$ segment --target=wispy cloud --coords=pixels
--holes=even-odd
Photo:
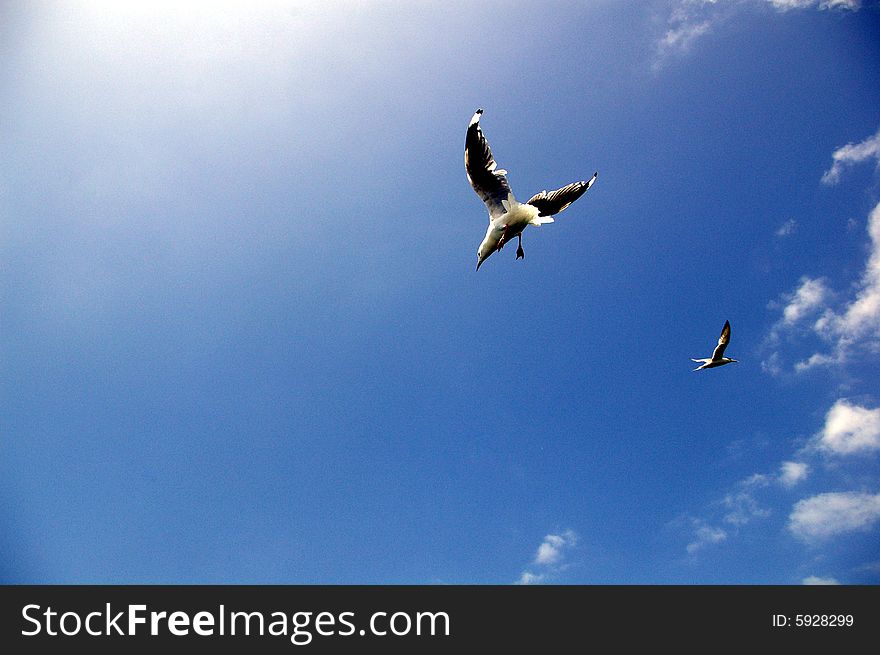
[[[798,501],[794,506],[789,518],[788,529],[797,537],[805,541],[822,540],[840,534],[868,528],[880,519],[880,494],[873,494],[862,492],[832,492],[820,494]]]
[[[660,70],[670,57],[687,53],[696,40],[710,32],[719,19],[710,6],[716,4],[715,0],[677,0],[671,4],[667,21],[667,28],[661,37],[655,42],[655,56],[652,66],[655,71]]]
[[[879,202],[868,215],[869,255],[864,269],[850,294],[835,293],[824,277],[802,276],[795,290],[770,305],[779,311],[779,317],[770,330],[765,343],[775,350],[762,363],[763,371],[776,375],[783,371],[783,361],[779,350],[783,337],[789,337],[786,343],[808,344],[812,336],[810,350],[824,342],[827,346],[797,362],[793,371],[800,372],[819,366],[842,365],[860,356],[880,354],[880,206]],[[880,450],[880,410],[839,397],[827,411],[821,429],[789,459],[782,461],[774,478],[779,487],[790,491],[809,478],[813,458],[830,470],[840,470],[846,456],[873,454]],[[865,485],[876,485],[876,477],[862,478],[862,489],[814,493],[795,502],[788,515],[787,528],[792,536],[813,547],[837,535],[867,530],[880,521],[880,495],[865,491]],[[821,179],[826,184],[836,184],[845,166],[872,159],[880,160],[880,134],[875,135],[859,144],[850,144],[834,152],[832,166]],[[752,507],[757,507],[757,483],[745,488],[741,482],[739,489],[727,494],[728,504],[739,509],[730,515],[732,525],[742,526]],[[859,3],[825,2],[779,2],[772,2],[780,10],[809,7],[858,9]],[[802,580],[803,584],[839,584],[836,578],[811,575]],[[779,237],[787,235],[795,226],[785,224],[775,233]],[[845,473],[841,479],[851,484],[852,478]],[[755,481],[768,476],[752,476]]]
[[[710,545],[721,543],[737,535],[741,529],[758,519],[765,519],[773,513],[767,505],[773,503],[773,488],[791,490],[809,478],[811,468],[809,458],[820,458],[824,461],[846,455],[871,453],[880,450],[880,408],[873,409],[855,404],[845,399],[838,399],[828,411],[822,428],[807,444],[794,453],[792,459],[782,460],[776,473],[756,473],[735,483],[722,497],[707,508],[706,517],[691,519],[692,540],[685,547],[691,556]],[[799,501],[795,504],[789,517],[789,529],[795,535],[807,540],[869,525],[880,516],[880,494],[875,496],[861,492],[836,492],[816,495]]]
[[[783,296],[782,302],[772,304],[782,307],[781,316],[771,329],[766,342],[775,346],[782,335],[804,328],[828,344],[831,349],[827,352],[816,352],[796,362],[794,372],[803,372],[819,366],[839,365],[847,362],[854,353],[869,354],[880,354],[880,202],[869,214],[867,228],[870,245],[870,253],[854,294],[837,309],[830,306],[835,297],[824,278],[802,277],[797,290]],[[763,370],[772,374],[781,372],[783,368],[779,354],[774,351],[765,360]],[[810,318],[814,319],[809,325],[804,324]]]
[[[781,309],[781,315],[771,328],[765,340],[764,348],[774,348],[762,361],[761,366],[763,371],[774,376],[782,374],[786,368],[778,348],[783,337],[789,335],[801,336],[814,331],[814,323],[804,327],[807,318],[812,318],[814,322],[827,308],[832,294],[824,278],[812,278],[808,276],[802,276],[798,286],[794,291],[784,294],[777,300],[771,301],[767,306],[772,309]]]
[[[578,541],[578,535],[570,529],[558,534],[549,534],[545,536],[542,542],[538,547],[533,562],[534,568],[538,568],[538,572],[531,570],[524,570],[516,584],[540,584],[563,569],[563,562],[568,552],[575,547]]]
[[[691,537],[684,550],[690,555],[694,555],[709,546],[719,544],[726,541],[737,533],[739,529],[757,519],[763,519],[771,515],[771,510],[761,505],[757,498],[757,491],[768,486],[774,481],[774,476],[757,473],[736,483],[720,500],[712,502],[708,511],[714,517],[711,521],[703,518],[691,518],[689,526]]]
[[[784,295],[781,303],[770,303],[782,307],[782,315],[770,330],[767,340],[774,348],[782,335],[799,328],[806,319],[817,316],[808,329],[831,346],[829,352],[815,352],[795,363],[793,371],[800,373],[817,367],[845,364],[854,353],[880,354],[880,202],[869,213],[867,221],[869,253],[865,267],[854,287],[856,292],[840,306],[833,307],[835,298],[825,279],[803,276],[797,289]],[[843,169],[847,166],[873,159],[880,165],[880,129],[874,135],[857,144],[849,144],[838,149],[832,154],[833,166],[821,177],[824,184],[838,184]],[[773,352],[762,363],[763,370],[774,375],[781,373],[783,368],[778,352]]]
[[[710,545],[718,544],[736,536],[741,529],[756,520],[767,519],[773,512],[761,499],[761,495],[766,495],[770,487],[777,484],[787,488],[792,488],[807,477],[810,468],[805,462],[785,461],[780,467],[778,474],[756,473],[735,483],[719,500],[714,501],[707,507],[706,516],[714,518],[692,518],[690,524],[692,539],[685,547],[688,554],[693,555]]]
[[[830,577],[820,577],[811,575],[806,577],[802,579],[802,585],[810,585],[814,586],[823,585],[839,585],[840,583],[837,579]]]
[[[728,536],[726,531],[721,528],[711,526],[706,524],[695,518],[693,522],[694,532],[694,540],[687,544],[686,549],[687,553],[693,555],[707,546],[720,543],[726,540]]]
[[[655,69],[660,67],[661,63],[673,52],[682,53],[687,52],[696,39],[710,31],[711,25],[710,21],[706,20],[698,23],[693,23],[685,22],[669,29],[659,41],[657,45],[657,58],[655,61]]]
[[[784,238],[790,236],[795,233],[797,226],[797,222],[793,219],[789,219],[784,223],[776,230],[775,235],[780,238]]]
[[[783,369],[782,358],[778,352],[773,352],[761,361],[761,370],[766,373],[775,377],[783,373]]]
[[[787,301],[782,311],[782,324],[786,326],[792,326],[822,307],[829,296],[829,291],[823,279],[812,279],[808,277],[802,277],[800,286],[792,293],[787,296]]]
[[[826,366],[830,366],[843,363],[844,359],[841,353],[834,355],[819,353],[814,353],[809,357],[794,364],[794,372],[801,373],[817,367]]]
[[[546,536],[537,551],[535,558],[535,563],[541,565],[549,565],[556,564],[563,558],[563,551],[574,546],[577,542],[577,538],[574,531],[568,530],[561,534],[550,534]]]
[[[880,560],[875,560],[863,564],[854,569],[854,571],[859,572],[865,572],[875,574],[880,574]]]
[[[768,486],[772,477],[762,474],[755,474],[738,483],[733,491],[725,495],[721,504],[728,510],[723,519],[726,523],[736,526],[743,526],[755,518],[764,518],[770,515],[770,510],[760,506],[755,497],[754,490]]]
[[[833,162],[831,168],[824,173],[821,180],[824,184],[834,185],[839,182],[843,169],[850,165],[873,159],[880,165],[880,128],[877,133],[859,143],[851,143],[837,149],[832,155]]]
[[[540,584],[545,580],[546,576],[545,574],[536,574],[526,570],[521,575],[515,584],[521,585],[525,585]]]
[[[859,9],[861,5],[861,0],[766,0],[777,9],[784,11],[795,9],[803,9],[818,6],[820,10],[837,9],[842,9],[855,11]]]
[[[736,0],[723,2],[718,0],[674,0],[670,5],[666,30],[656,43],[656,54],[652,66],[655,71],[660,69],[671,55],[680,55],[688,52],[696,40],[713,31],[716,26],[749,7],[770,6],[782,13],[797,10],[813,9],[824,10],[836,9],[856,11],[861,7],[861,0]]]
[[[872,350],[880,352],[880,203],[878,203],[869,215],[867,227],[870,241],[870,254],[859,284],[859,289],[854,299],[839,312],[828,311],[816,322],[815,329],[827,338],[835,340],[838,352],[844,353],[851,347],[866,339]]]
[[[784,461],[780,467],[780,472],[777,479],[780,484],[787,488],[792,488],[807,478],[809,473],[809,466],[806,462]]]

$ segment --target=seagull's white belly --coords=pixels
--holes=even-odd
[[[507,243],[521,233],[530,222],[538,218],[539,211],[536,207],[526,204],[521,204],[513,200],[510,204],[509,211],[495,218],[491,219],[485,236],[478,250],[478,255],[482,253],[480,261],[484,260],[499,249],[499,245],[503,245],[502,240]]]
[[[503,236],[507,243],[519,234],[528,226],[530,222],[538,216],[539,210],[532,205],[515,203],[510,210],[492,220],[484,244],[494,250]]]
[[[508,212],[492,220],[494,228],[501,232],[507,231],[507,237],[515,236],[520,233],[530,222],[538,216],[539,211],[536,207],[526,204],[515,203]]]

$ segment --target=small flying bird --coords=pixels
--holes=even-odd
[[[479,123],[483,110],[479,108],[474,114],[469,124],[466,136],[464,160],[468,179],[474,190],[486,205],[489,216],[489,226],[477,253],[477,270],[490,255],[499,250],[515,236],[519,241],[515,259],[525,258],[522,246],[522,232],[529,225],[539,226],[554,222],[553,216],[563,211],[589,189],[597,179],[597,171],[590,180],[576,182],[551,192],[545,190],[533,196],[524,205],[516,200],[508,183],[506,170],[499,169],[480,127]]]
[[[695,362],[702,364],[693,370],[696,371],[708,368],[712,368],[739,361],[722,355],[730,341],[731,330],[729,321],[726,321],[711,358],[690,358]]]

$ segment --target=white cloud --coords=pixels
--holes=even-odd
[[[827,366],[837,364],[841,364],[844,360],[839,356],[832,356],[819,353],[815,353],[805,360],[795,363],[794,369],[797,374],[809,370],[818,366]]]
[[[818,5],[819,10],[835,9],[839,8],[855,11],[859,9],[861,5],[861,0],[768,0],[775,8],[784,11],[795,9],[803,9]]]
[[[784,305],[781,317],[770,331],[769,342],[774,344],[783,332],[789,331],[812,315],[822,312],[810,327],[813,332],[831,345],[831,351],[827,353],[816,353],[795,364],[795,372],[802,372],[816,367],[846,363],[855,352],[875,354],[880,352],[880,202],[870,212],[867,228],[870,242],[870,251],[865,268],[857,285],[855,296],[836,311],[829,306],[832,295],[823,279],[803,277],[799,286],[793,293],[784,296]],[[780,370],[779,357],[770,357],[764,370],[772,373]]]
[[[814,316],[827,309],[827,304],[832,294],[823,278],[811,278],[803,275],[796,290],[790,293],[783,294],[781,300],[770,302],[769,307],[774,308],[782,307],[781,315],[778,321],[774,324],[769,333],[766,344],[774,346],[778,345],[780,337],[784,334],[793,332],[807,317]],[[783,372],[783,361],[779,351],[774,351],[761,362],[762,370],[766,373],[775,376]],[[816,364],[827,363],[823,360],[806,363],[801,362],[795,365],[795,370],[799,372]]]
[[[535,558],[535,563],[541,565],[553,565],[559,563],[563,557],[563,551],[574,546],[577,541],[577,536],[570,530],[560,534],[550,534],[546,536],[537,551]]]
[[[737,2],[720,2],[716,0],[678,0],[672,3],[667,23],[670,27],[656,43],[656,57],[653,63],[654,70],[661,68],[666,58],[671,54],[687,52],[697,39],[712,31],[715,26],[734,16],[748,6],[769,5],[781,12],[787,12],[792,10],[816,8],[820,10],[841,9],[856,11],[861,7],[861,0],[741,0]]]
[[[785,461],[781,464],[778,480],[780,484],[787,488],[792,488],[800,482],[806,479],[809,473],[809,466],[805,462]]]
[[[857,144],[850,143],[837,149],[832,155],[833,162],[832,167],[823,174],[821,180],[824,184],[833,185],[839,182],[842,171],[846,166],[874,158],[880,165],[880,129],[874,135]]]
[[[668,30],[660,41],[658,47],[662,50],[676,49],[680,51],[686,51],[695,40],[710,30],[710,21],[704,21],[699,23],[693,24],[685,23],[673,29]]]
[[[519,579],[515,584],[522,585],[526,585],[539,584],[545,580],[546,576],[545,574],[535,574],[529,571],[524,571]]]
[[[544,571],[538,572],[530,570],[524,570],[516,584],[526,585],[542,583],[552,575],[564,569],[563,562],[568,551],[576,546],[578,539],[577,533],[569,529],[557,534],[547,534],[537,549],[533,562],[534,567],[541,567]]]
[[[821,585],[838,585],[841,583],[834,578],[828,577],[809,576],[802,579],[802,585],[810,585],[814,586]]]
[[[695,529],[694,533],[695,539],[686,546],[686,551],[690,554],[694,554],[708,545],[720,543],[727,539],[727,534],[723,529],[705,525],[698,521],[695,521]]]
[[[785,11],[793,9],[806,8],[815,3],[818,0],[767,0],[776,8]]]
[[[796,230],[797,226],[797,222],[793,219],[789,219],[778,228],[775,233],[776,237],[783,238],[792,235]]]
[[[854,571],[859,572],[865,572],[873,574],[880,574],[880,560],[875,560],[863,564],[854,569]]]
[[[788,529],[797,537],[805,541],[828,538],[839,534],[868,528],[880,518],[880,494],[873,494],[862,492],[833,492],[816,495],[796,502],[789,517]]]
[[[793,325],[822,306],[829,294],[828,290],[823,279],[812,279],[806,276],[801,278],[801,283],[797,290],[788,296],[787,302],[782,313],[782,320],[785,325]]]
[[[820,3],[820,9],[833,9],[838,8],[856,11],[861,8],[861,0],[823,0]]]
[[[761,367],[762,371],[772,376],[776,376],[781,374],[783,369],[782,364],[782,358],[778,352],[773,352],[765,359],[761,361]]]
[[[770,510],[760,507],[751,490],[758,488],[765,487],[769,484],[771,478],[762,474],[755,474],[749,478],[738,483],[735,491],[727,494],[722,500],[723,506],[730,511],[723,517],[725,522],[738,527],[747,524],[754,518],[764,518],[770,515]]]
[[[779,501],[779,488],[792,489],[807,479],[811,472],[811,458],[880,450],[880,408],[871,409],[840,399],[828,411],[823,429],[789,459],[781,462],[777,473],[756,473],[736,483],[720,501],[712,503],[714,517],[710,520],[691,518],[693,538],[686,546],[687,553],[693,556],[708,546],[721,543],[737,536],[746,525],[770,516],[771,510],[758,501]],[[789,512],[787,527],[792,535],[811,545],[837,534],[867,529],[880,520],[880,494],[853,491],[818,494],[798,501]],[[805,577],[803,584],[837,584],[834,578]],[[719,523],[719,506],[726,512]]]
[[[853,404],[844,399],[840,399],[831,407],[826,416],[824,428],[818,437],[817,445],[822,450],[837,455],[845,455],[880,450],[880,408],[871,409]]]
[[[656,71],[662,68],[667,59],[674,55],[680,55],[688,52],[695,41],[711,31],[712,27],[717,21],[716,12],[709,10],[716,0],[678,0],[672,4],[667,23],[667,29],[655,43],[655,58],[651,67]]]
[[[880,338],[880,204],[879,202],[870,213],[867,227],[871,244],[870,253],[855,299],[847,305],[841,313],[827,312],[816,322],[816,331],[836,339],[845,346],[865,338],[875,340]]]

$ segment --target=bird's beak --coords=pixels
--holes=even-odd
[[[482,260],[478,260],[478,262],[476,266],[476,271],[478,271],[482,263]]]

